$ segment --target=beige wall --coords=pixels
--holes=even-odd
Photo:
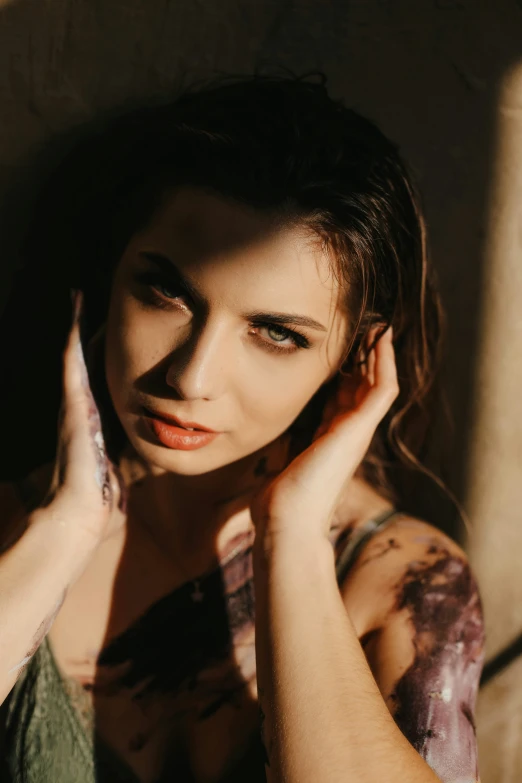
[[[495,119],[495,152],[484,253],[483,302],[474,387],[474,424],[470,439],[468,505],[474,526],[468,547],[471,559],[479,577],[485,606],[490,655],[500,650],[522,631],[522,389],[522,62],[505,75],[499,87]],[[518,660],[482,690],[478,715],[479,733],[484,760],[483,771],[489,773],[487,780],[517,783],[522,776],[522,658]]]
[[[447,382],[456,422],[448,480],[470,512],[473,527],[468,547],[481,584],[487,616],[491,653],[522,629],[522,526],[518,520],[522,502],[522,317],[521,228],[516,194],[522,195],[522,165],[516,164],[522,144],[517,75],[512,77],[499,100],[499,87],[508,68],[522,57],[522,3],[511,0],[222,0],[0,0],[0,225],[3,248],[0,282],[2,302],[25,221],[23,193],[29,194],[35,174],[30,155],[59,132],[122,103],[165,92],[182,77],[207,76],[214,71],[245,72],[263,65],[282,65],[299,71],[319,68],[329,75],[332,92],[379,122],[385,131],[399,142],[414,167],[424,194],[432,248],[449,317]],[[480,714],[483,783],[506,783],[522,778],[522,761],[502,742],[522,745],[519,728],[522,673],[519,665],[483,692]],[[450,529],[452,508],[435,495],[422,492],[418,504],[432,521]]]

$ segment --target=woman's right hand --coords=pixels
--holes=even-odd
[[[75,291],[72,296],[73,302],[73,320],[63,357],[63,394],[58,426],[58,442],[56,459],[51,485],[43,505],[62,521],[88,533],[98,543],[105,538],[123,516],[119,508],[122,504],[124,489],[114,468],[107,457],[99,412],[91,390],[80,335],[80,321],[83,299],[83,292]]]

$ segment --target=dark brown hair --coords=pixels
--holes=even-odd
[[[174,100],[124,112],[83,139],[64,159],[35,208],[35,219],[26,248],[27,266],[18,274],[18,291],[29,268],[32,282],[63,297],[70,286],[84,289],[87,307],[84,339],[88,340],[99,328],[106,315],[112,271],[131,235],[152,216],[165,190],[187,185],[205,188],[230,199],[310,227],[334,253],[336,272],[343,284],[353,328],[343,369],[349,372],[370,325],[393,326],[401,393],[378,429],[362,467],[365,479],[395,500],[403,468],[421,468],[436,395],[434,381],[440,355],[441,310],[427,258],[424,222],[417,194],[396,145],[386,138],[376,125],[329,96],[323,80],[263,77],[228,79],[187,89]],[[301,448],[318,422],[328,390],[324,386],[293,424]],[[67,327],[67,309],[62,303],[55,332],[63,341]],[[4,327],[14,315],[13,297],[3,317]],[[48,353],[46,363],[59,380],[59,361],[52,362]],[[52,380],[49,398],[59,399],[59,382]],[[51,459],[53,443],[40,455]],[[53,416],[57,403],[44,408]],[[35,295],[33,312],[40,306]]]

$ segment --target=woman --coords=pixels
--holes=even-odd
[[[470,783],[478,778],[473,709],[482,660],[483,630],[478,592],[462,550],[437,529],[402,512],[392,483],[418,463],[427,428],[439,339],[438,305],[425,255],[423,222],[413,189],[397,150],[373,124],[329,98],[324,86],[291,79],[236,80],[188,92],[170,104],[128,113],[62,167],[63,204],[47,198],[31,242],[49,289],[73,285],[73,320],[63,357],[63,390],[56,456],[26,478],[3,483],[4,547],[0,562],[1,682],[8,781],[269,781],[273,783],[364,781]],[[52,384],[52,373],[39,374],[37,351],[19,362],[29,381],[16,387],[31,394]],[[44,456],[43,437],[24,438],[24,418],[15,416],[20,453]],[[52,261],[60,272],[50,285]]]

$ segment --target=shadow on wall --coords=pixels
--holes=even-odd
[[[443,477],[460,499],[464,499],[468,478],[467,461],[482,293],[483,230],[488,194],[496,84],[511,60],[518,56],[522,17],[518,3],[502,0],[492,8],[466,0],[423,0],[414,4],[398,4],[385,0],[280,3],[225,0],[216,11],[193,0],[151,5],[144,0],[131,0],[118,4],[93,3],[88,0],[65,0],[49,5],[30,0],[15,0],[0,7],[0,97],[3,119],[0,135],[0,215],[4,261],[1,305],[5,300],[14,269],[23,263],[23,247],[40,183],[93,122],[95,127],[118,108],[164,97],[182,84],[217,73],[248,73],[265,66],[282,66],[300,73],[318,68],[328,74],[331,93],[374,120],[398,143],[413,167],[424,195],[432,252],[448,314],[447,387],[455,424],[451,440],[439,428],[441,444],[435,444],[428,463],[437,469],[436,446],[445,446],[447,459]],[[459,538],[458,518],[452,505],[429,481],[419,478],[412,493],[410,509]],[[35,388],[58,382],[59,369],[45,364],[45,347],[37,332],[27,335],[23,361],[35,361]],[[21,330],[28,307],[41,308],[50,282],[40,279],[32,303],[25,299],[19,302]],[[68,301],[64,301],[63,310],[55,314],[57,323],[66,316]],[[5,385],[17,388],[9,376]]]

